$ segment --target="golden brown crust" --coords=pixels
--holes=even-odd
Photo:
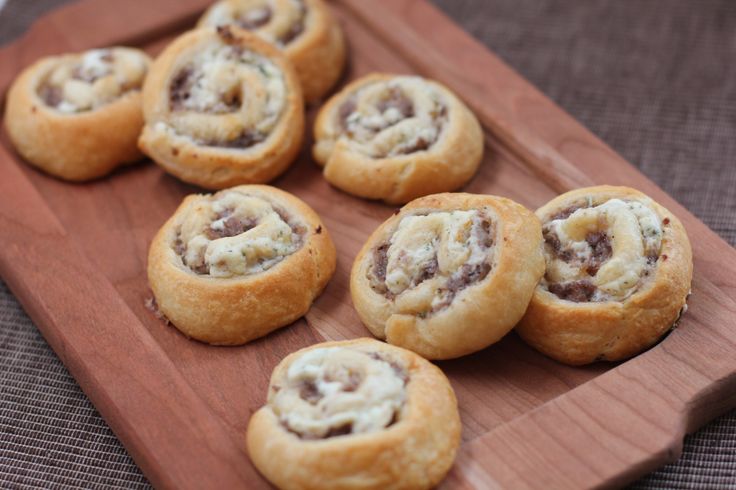
[[[71,114],[62,113],[47,105],[38,94],[38,90],[47,75],[62,62],[70,62],[83,54],[79,53],[43,58],[24,70],[16,79],[8,92],[4,123],[11,141],[18,152],[26,161],[52,175],[69,181],[85,181],[106,175],[119,165],[140,160],[142,156],[136,145],[143,123],[140,90],[129,91],[113,101],[95,109]],[[147,64],[151,61],[145,53],[135,50]]]
[[[268,404],[256,412],[250,419],[247,435],[247,446],[251,459],[262,474],[277,487],[284,489],[411,489],[431,488],[439,483],[452,465],[460,440],[461,426],[454,393],[446,377],[437,367],[413,353],[372,339],[357,339],[349,341],[323,343],[308,347],[290,355],[277,366],[272,375],[269,393],[273,391],[272,387],[283,379],[289,366],[305,352],[326,347],[346,347],[393,356],[400,359],[408,368],[409,381],[406,386],[407,398],[399,420],[384,430],[371,433],[335,437],[319,440],[305,440],[286,430]]]
[[[483,155],[484,141],[481,127],[474,115],[450,90],[436,82],[415,77],[403,77],[386,74],[373,74],[352,82],[327,102],[320,111],[314,127],[315,140],[313,154],[316,161],[324,167],[324,176],[330,183],[347,192],[361,197],[384,200],[389,203],[402,204],[420,196],[457,189],[470,180],[478,168]],[[352,140],[343,134],[340,119],[342,106],[360,90],[378,84],[384,85],[392,81],[397,84],[407,82],[416,87],[426,87],[439,96],[446,110],[446,121],[436,141],[426,149],[392,156],[376,157],[355,150]]]
[[[319,217],[309,206],[291,194],[269,186],[251,185],[230,189],[260,198],[277,205],[302,222],[306,228],[300,248],[266,271],[248,275],[223,278],[197,274],[184,264],[181,257],[175,250],[179,223],[190,207],[207,196],[189,195],[182,203],[174,214],[158,232],[150,246],[148,262],[148,278],[160,311],[185,335],[211,344],[224,345],[242,344],[291,323],[306,313],[314,300],[323,290],[334,272],[336,259],[334,244]]]
[[[210,189],[221,189],[240,184],[259,184],[269,182],[287,169],[299,153],[304,131],[304,111],[302,93],[294,69],[277,48],[247,31],[232,26],[219,30],[212,28],[203,28],[185,33],[172,42],[154,62],[143,89],[144,114],[146,123],[139,141],[140,148],[166,170],[182,180]],[[173,79],[199,48],[217,44],[230,45],[253,52],[273,63],[283,77],[285,91],[283,107],[274,126],[260,143],[243,148],[232,148],[200,143],[186,134],[179,134],[170,126],[175,119],[170,106],[170,89]],[[225,130],[222,122],[213,122],[204,117],[198,127],[213,133]],[[251,129],[241,118],[233,121]],[[240,110],[249,110],[247,99]],[[244,90],[246,99],[250,92]]]
[[[316,102],[323,98],[336,83],[343,72],[346,60],[347,49],[342,29],[327,5],[323,0],[304,0],[307,11],[303,32],[282,48],[285,54],[293,64],[301,84],[305,101],[309,103]],[[222,3],[228,8],[242,7],[246,3],[241,0],[223,0],[212,5],[199,20],[198,26],[223,24],[217,9],[223,9]],[[266,38],[270,36],[268,22],[264,27],[254,28],[253,32],[260,33]],[[275,12],[271,17],[276,17]]]
[[[672,213],[641,192],[627,187],[599,186],[575,190],[559,196],[536,211],[537,215],[544,223],[556,212],[590,197],[596,202],[603,202],[615,198],[645,202],[663,222],[661,250],[652,279],[623,301],[585,302],[573,302],[560,299],[541,285],[537,287],[526,314],[516,329],[523,339],[538,350],[555,359],[571,365],[582,365],[598,360],[621,360],[636,354],[652,345],[673,326],[686,304],[692,277],[692,254],[690,244],[684,227]]]
[[[510,331],[523,315],[537,283],[544,273],[541,226],[534,214],[514,201],[501,197],[460,193],[448,193],[429,196],[415,200],[403,207],[400,212],[382,224],[370,237],[356,258],[351,273],[351,293],[354,305],[363,322],[374,335],[391,343],[414,351],[429,359],[447,359],[461,356],[480,350],[497,341]],[[372,288],[368,276],[374,261],[373,250],[390,239],[403,217],[423,211],[452,210],[470,210],[485,209],[495,229],[494,236],[492,267],[486,277],[460,291],[446,308],[423,317],[421,313],[411,312]]]
[[[305,101],[311,103],[316,103],[326,96],[338,81],[344,70],[347,57],[347,46],[341,27],[323,0],[305,0],[314,12],[314,16],[308,20],[308,26],[303,35],[285,49],[285,53],[294,65],[303,88]]]

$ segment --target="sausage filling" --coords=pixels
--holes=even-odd
[[[402,313],[408,313],[424,317],[447,308],[461,291],[485,279],[493,268],[493,250],[495,231],[492,221],[484,210],[470,210],[466,211],[434,212],[424,215],[412,215],[403,218],[389,241],[379,244],[373,251],[372,262],[368,270],[368,279],[373,290],[393,301]]]
[[[249,275],[269,270],[301,247],[306,228],[291,218],[284,210],[262,198],[233,191],[223,191],[212,196],[203,197],[187,210],[178,228],[178,232],[172,246],[184,265],[197,274],[223,278]]]
[[[351,434],[362,434],[380,431],[399,421],[406,399],[406,386],[409,381],[408,370],[401,360],[391,358],[388,354],[371,352],[347,347],[316,348],[305,353],[291,364],[284,378],[272,386],[269,397],[269,404],[285,429],[304,439],[323,439]]]
[[[51,107],[62,113],[71,114],[93,110],[110,103],[127,93],[141,88],[147,69],[147,59],[136,51],[125,49],[100,49],[88,51],[80,56],[63,61],[51,70],[39,87],[37,93],[47,106]]]
[[[554,214],[543,226],[547,271],[541,285],[561,299],[576,302],[622,301],[639,290],[652,274],[659,256],[663,232],[661,220],[652,209],[642,202],[613,199],[597,205],[590,202],[569,207]]]

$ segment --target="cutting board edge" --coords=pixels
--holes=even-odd
[[[53,19],[58,18],[60,13],[66,12],[66,7],[58,10],[53,11],[46,15],[37,25],[41,27],[37,27],[33,28],[20,40],[3,48],[0,52],[0,59],[6,55],[6,53],[11,53],[10,48],[13,48],[16,44],[20,45],[28,39],[33,38],[34,32],[38,32],[38,30],[45,25],[44,22],[49,22],[48,26],[49,25],[53,24]],[[671,444],[672,445],[665,448],[664,454],[669,457],[677,453],[678,444],[681,444],[682,436],[686,430],[694,430],[695,426],[701,422],[701,420],[695,423],[691,422],[688,422],[692,417],[690,413],[686,412],[682,412],[685,414],[680,421],[682,425],[682,430],[678,430],[674,440]],[[558,156],[556,155],[552,155],[555,165],[562,165],[563,172],[570,172],[569,180],[563,180],[562,183],[554,183],[551,185],[557,185],[563,187],[570,184],[571,182],[575,182],[575,179],[581,178],[578,172],[572,171],[568,168],[565,167],[567,160],[566,158],[562,157],[562,160],[558,161],[556,160]],[[28,308],[28,311],[33,311],[35,307],[34,301],[38,301],[38,298],[33,299],[29,302],[26,300],[29,298],[25,298],[22,292],[23,290],[23,286],[15,280],[16,281],[10,280],[9,285],[13,291],[21,291],[21,296],[20,298],[25,306]],[[519,147],[519,142],[510,141],[506,138],[500,138],[504,144],[506,144],[513,151],[518,151]],[[539,172],[540,166],[538,160],[533,160],[530,164],[535,171]],[[733,249],[729,246],[719,237],[709,230],[712,235],[718,238],[722,243],[728,247],[729,253],[733,253]],[[57,352],[64,351],[64,345],[55,345],[51,344]],[[92,0],[84,0],[79,4],[85,4],[90,5],[99,3]],[[6,270],[5,272],[6,267],[13,267],[6,264],[3,267],[3,275],[7,274]],[[434,8],[424,3],[426,2],[416,2],[418,4],[420,3],[424,6],[426,6],[430,9]],[[527,154],[522,154],[522,160],[525,160],[529,158]],[[502,129],[505,127],[502,125],[496,125],[496,130]],[[603,146],[607,149],[612,152],[613,151],[607,148],[604,143],[603,143],[598,140],[598,143]],[[382,8],[388,11],[385,4],[389,2],[382,2],[383,4]],[[625,478],[635,477],[641,475],[626,475]],[[163,480],[158,480],[158,481],[162,483],[162,486],[167,486]],[[570,163],[573,169],[578,170],[574,165]],[[622,475],[619,475],[615,478],[620,479]],[[621,159],[626,165],[631,165],[626,162]],[[120,39],[129,39],[129,37],[124,37]],[[591,134],[591,138],[596,138]],[[85,361],[81,360],[79,362],[83,363]],[[32,187],[29,181],[28,185]],[[545,175],[543,171],[541,175]],[[733,383],[732,379],[729,383]],[[540,409],[546,405],[545,403]],[[10,209],[11,213],[14,210]],[[12,276],[12,273],[7,275]],[[642,176],[645,180],[647,178]],[[693,217],[694,221],[697,219]],[[42,331],[45,335],[44,329]],[[153,482],[157,481],[155,478]],[[44,201],[40,198],[41,202]],[[79,7],[77,4],[75,7]],[[736,399],[735,401],[732,403],[736,403]],[[662,462],[666,462],[664,459]],[[342,2],[345,3],[350,3],[348,2]],[[650,185],[654,185],[653,183]],[[553,402],[549,402],[553,404]]]

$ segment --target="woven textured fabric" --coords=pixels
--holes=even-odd
[[[732,61],[736,55],[736,3],[731,0],[636,0],[432,0],[449,15],[687,207],[733,245],[736,241],[736,66]],[[145,488],[149,484],[6,288],[0,282],[0,487],[23,488],[50,487],[106,487]],[[736,411],[717,420],[686,439],[682,458],[636,483],[633,488],[736,488]],[[10,0],[0,15],[0,44],[19,35],[38,15],[65,0]]]
[[[148,486],[145,478],[63,365],[51,350],[4,284],[0,285],[0,488],[36,488],[63,487],[67,488],[114,487],[128,488]]]
[[[0,3],[4,3],[0,12],[0,44],[7,43],[25,32],[32,22],[41,15],[52,9],[68,2],[70,0],[0,0]]]

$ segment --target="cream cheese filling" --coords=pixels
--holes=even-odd
[[[61,62],[51,70],[39,88],[39,94],[48,105],[63,113],[70,114],[92,110],[110,103],[128,91],[141,88],[147,69],[147,60],[144,55],[132,49],[113,48],[92,50]]]
[[[653,265],[652,260],[659,256],[663,233],[660,219],[652,209],[641,202],[611,199],[602,204],[576,210],[566,218],[552,220],[543,226],[546,236],[553,236],[557,241],[554,247],[545,247],[547,270],[544,282],[548,285],[586,281],[596,288],[591,301],[622,301],[638,290]],[[594,259],[595,250],[590,238],[592,234],[605,234],[605,239],[610,245],[610,250],[601,264],[597,264],[593,274],[587,265]]]
[[[153,128],[159,131],[166,131],[187,137],[201,144],[245,148],[265,140],[277,125],[286,105],[287,94],[286,81],[280,68],[268,58],[252,51],[228,44],[209,43],[200,47],[174,74],[169,86],[170,112],[168,121],[159,121]]]
[[[437,88],[422,78],[410,76],[401,76],[388,81],[373,82],[358,89],[338,112],[341,119],[337,124],[343,128],[340,138],[348,142],[352,150],[372,158],[386,158],[426,150],[432,147],[440,137],[445,121],[447,108],[444,98]]]
[[[376,263],[369,278],[374,285],[379,279],[379,288],[385,288],[385,294],[392,298],[400,311],[420,315],[427,314],[449,305],[458,291],[486,277],[492,267],[493,245],[493,232],[490,218],[480,210],[436,211],[428,214],[406,216],[399,223],[388,244],[381,273],[383,281],[376,277]]]
[[[406,401],[407,372],[400,362],[389,360],[385,354],[376,354],[344,347],[331,347],[310,350],[299,357],[290,365],[285,377],[272,391],[269,405],[285,427],[305,439],[319,439],[338,435],[371,433],[383,430],[397,420]]]
[[[225,0],[215,4],[203,22],[208,26],[217,26],[233,24],[252,31],[262,38],[283,48],[299,36],[304,31],[308,9],[302,0]]]
[[[180,224],[176,245],[184,263],[195,272],[221,278],[250,275],[266,271],[300,248],[302,240],[296,226],[286,221],[285,216],[264,199],[234,191],[223,191],[213,196],[200,199],[187,210]]]

